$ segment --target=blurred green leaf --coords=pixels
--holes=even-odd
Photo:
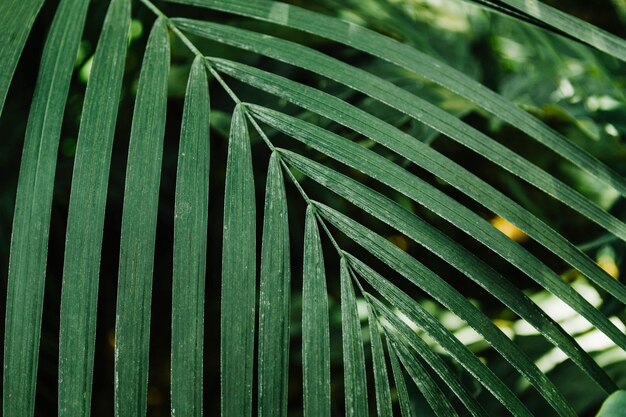
[[[622,390],[616,392],[612,394],[606,399],[596,417],[622,417],[626,411],[626,391]]]

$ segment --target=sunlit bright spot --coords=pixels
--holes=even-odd
[[[560,350],[556,348],[553,348],[537,360],[535,362],[537,366],[543,373],[547,373],[553,369],[559,364],[566,360],[567,356]]]
[[[568,79],[562,79],[560,80],[558,88],[552,95],[551,98],[555,100],[565,99],[574,96],[575,92],[574,87]]]
[[[86,84],[88,82],[91,72],[93,61],[93,56],[91,56],[82,66],[78,74],[80,81]]]
[[[395,309],[394,311],[398,318],[410,328],[414,331],[418,331],[419,327],[407,316],[402,312],[399,310]]]
[[[518,242],[524,242],[528,237],[525,233],[514,225],[509,222],[505,219],[499,216],[495,216],[490,222],[494,227],[511,239]]]
[[[606,351],[614,346],[612,340],[599,330],[595,329],[583,334],[575,338],[577,343],[587,352],[593,352]],[[536,361],[537,366],[542,372],[547,373],[569,358],[558,348],[553,348]],[[615,359],[615,361],[626,359],[626,353],[620,350],[621,354],[620,357]]]
[[[597,258],[597,264],[608,274],[615,279],[619,278],[620,271],[615,261],[613,251],[603,251]]]
[[[599,96],[593,95],[588,97],[585,104],[589,110],[594,112],[599,110],[608,111],[613,110],[621,106],[622,104],[611,96],[605,95]]]
[[[618,362],[626,361],[626,354],[619,346],[615,346],[610,348],[594,357],[595,361],[602,367],[605,367]]]
[[[130,26],[129,31],[129,40],[132,41],[138,38],[140,38],[143,33],[143,25],[140,20],[133,19]]]
[[[362,298],[358,298],[356,301],[358,314],[360,321],[364,321],[367,320],[368,316],[368,310],[367,306],[368,304],[366,300]]]
[[[85,40],[81,41],[78,49],[75,63],[75,67],[77,67],[82,64],[88,55],[91,49],[91,46],[89,42]]]
[[[497,44],[498,52],[506,59],[513,62],[522,63],[528,61],[529,57],[529,52],[525,46],[509,38],[503,37],[497,37]]]
[[[454,331],[463,327],[467,326],[464,320],[463,320],[454,313],[447,311],[442,313],[439,319],[444,326],[448,329]]]
[[[609,123],[605,125],[605,132],[611,136],[615,137],[619,137],[619,133],[615,126],[612,124]]]
[[[549,316],[557,322],[562,322],[568,319],[578,317],[577,313],[563,301],[559,298],[546,291],[543,291],[530,296],[531,300],[536,304]],[[601,298],[597,291],[583,278],[581,277],[570,284],[583,298],[596,307],[601,302]]]

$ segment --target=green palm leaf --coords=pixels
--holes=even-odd
[[[247,49],[312,71],[364,93],[394,108],[435,129],[485,157],[567,205],[622,239],[626,241],[626,225],[594,204],[559,180],[551,176],[522,157],[451,115],[426,101],[376,76],[313,50],[294,43],[263,35],[213,23],[179,19],[175,19],[174,24],[191,33]]]
[[[601,386],[609,393],[616,389],[615,383],[600,368],[565,331],[503,277],[482,262],[475,256],[441,232],[389,199],[351,179],[290,151],[280,150],[288,162],[308,176],[384,222],[396,228],[415,241],[425,246],[491,293],[497,299],[501,301],[549,338],[578,364]],[[389,297],[397,303],[402,299],[397,295]]]
[[[392,407],[392,403],[387,368],[381,334],[382,330],[374,314],[372,307],[368,303],[367,307],[368,317],[368,323],[370,338],[370,342],[372,354],[372,365],[375,381],[376,403],[376,411],[378,416],[389,417],[393,416]]]
[[[562,34],[566,34],[570,37],[592,46],[597,49],[626,62],[626,41],[613,35],[590,24],[567,14],[546,4],[537,1],[509,0],[496,0],[493,2],[481,0],[470,0],[479,3],[486,3],[486,5],[500,11],[505,14],[510,14],[516,17],[520,16],[534,23],[540,22],[548,28]]]
[[[330,416],[331,407],[330,386],[330,345],[328,307],[324,261],[318,227],[313,206],[309,205],[306,213],[303,267],[302,312],[302,353],[304,408],[304,415],[308,417],[317,416]]]
[[[448,284],[432,271],[390,242],[367,229],[358,223],[327,206],[317,203],[316,207],[325,218],[341,231],[382,261],[396,270],[408,280],[440,302],[473,327],[523,375],[536,387],[558,413],[564,415],[574,415],[573,411],[558,391],[549,380],[535,365],[526,354],[518,349],[488,318]]]
[[[42,0],[6,1],[0,5],[0,113],[16,68],[29,67],[36,48],[24,48],[34,25],[32,44],[47,31],[27,124],[15,202],[8,274],[2,405],[5,416],[35,416],[36,392],[57,403],[59,416],[88,416],[106,411],[98,371],[111,368],[107,389],[115,416],[143,416],[167,407],[173,417],[221,413],[225,417],[305,415],[410,416],[422,408],[439,416],[535,415],[541,405],[557,416],[592,415],[608,397],[599,415],[616,415],[623,379],[610,361],[624,359],[626,287],[617,279],[626,235],[621,197],[626,196],[626,178],[599,160],[597,154],[619,168],[622,101],[620,73],[626,41],[536,0],[463,0],[514,18],[505,22],[528,39],[539,40],[539,60],[560,62],[551,74],[577,84],[570,101],[534,89],[536,81],[517,73],[527,84],[501,80],[503,96],[456,69],[477,63],[442,63],[439,58],[466,59],[453,48],[442,53],[462,32],[452,34],[446,24],[414,25],[413,3],[323,0],[309,7],[319,9],[336,2],[338,16],[371,24],[388,34],[293,5],[269,0],[166,0],[164,11],[148,0],[109,0],[102,30],[90,20],[101,11],[86,0],[60,0],[48,30],[48,6]],[[42,386],[50,371],[47,359],[38,369],[40,339],[49,340],[42,316],[46,272],[54,286],[57,272],[47,265],[49,236],[56,242],[58,225],[52,221],[55,176],[74,160],[67,214],[60,303],[60,317],[58,386]],[[509,99],[506,88],[540,94],[546,105],[538,111],[599,139],[581,147],[567,129],[562,135]],[[119,247],[115,321],[96,321],[99,289],[100,265]],[[171,343],[163,361],[149,330],[164,313],[153,311],[152,293],[160,297],[171,272],[171,304]],[[494,126],[504,121],[524,147],[529,138],[548,148],[545,160],[558,166],[548,172],[545,162],[520,156]],[[75,156],[59,139],[73,128],[75,118],[81,120]],[[117,171],[112,143],[129,127],[129,144],[116,140],[115,152],[126,152],[126,169]],[[492,215],[531,239],[525,244],[503,233]],[[558,43],[519,24],[521,20],[569,39]],[[108,332],[107,357],[96,349],[96,329]],[[87,84],[81,113],[77,114],[82,92],[71,82],[73,70]],[[595,233],[587,244],[575,244],[571,238],[576,228]],[[536,208],[543,202],[575,216],[575,221]],[[105,226],[105,208],[117,204],[122,219],[109,215]],[[92,37],[98,38],[94,56],[86,59]],[[599,76],[583,73],[582,56]],[[263,213],[255,210],[265,182]],[[481,171],[485,161],[497,167],[495,174]],[[152,24],[144,49],[142,27]],[[5,109],[3,121],[15,113],[13,103]],[[588,45],[615,58],[594,56]],[[584,373],[586,380],[575,388],[571,382]],[[195,18],[173,17],[187,9]],[[17,76],[15,90],[28,91]],[[562,48],[579,56],[571,63]],[[572,166],[574,181],[562,179]],[[556,272],[572,267],[570,276]]]
[[[395,189],[440,215],[481,241],[525,272],[543,286],[553,292],[606,333],[616,343],[624,348],[626,344],[625,336],[598,311],[548,268],[478,216],[452,199],[390,161],[356,144],[308,123],[270,110],[261,110],[257,107],[249,106],[257,117],[261,120],[314,148],[370,176]],[[588,269],[600,269],[594,263],[584,256],[577,256],[573,265],[590,264]],[[565,243],[565,251],[573,244]],[[620,283],[614,283],[617,287],[624,288]],[[601,274],[607,275],[603,270]],[[612,292],[616,296],[620,295]]]
[[[405,380],[397,358],[389,338],[387,338],[387,350],[389,353],[390,362],[392,366],[392,370],[395,384],[399,399],[400,409],[402,417],[411,417],[412,415],[410,402]]]
[[[254,343],[256,268],[255,207],[254,184],[249,135],[243,107],[239,104],[234,110],[230,134],[226,180],[224,216],[224,229],[222,267],[221,364],[222,394],[222,415],[235,415],[246,416],[251,414],[252,400],[252,386],[254,351]]]
[[[441,389],[430,376],[425,369],[418,358],[412,354],[406,346],[406,341],[388,331],[387,335],[391,341],[391,345],[395,351],[395,354],[398,356],[417,387],[422,393],[438,417],[450,416],[451,417],[458,417],[458,414],[452,406]]]
[[[579,249],[553,231],[549,226],[500,192],[496,190],[485,182],[435,151],[395,128],[340,100],[318,91],[274,75],[222,60],[215,60],[217,68],[244,81],[310,109],[331,119],[338,114],[343,115],[338,120],[343,124],[387,147],[448,182],[482,204],[510,221],[567,262],[578,269],[599,285],[621,300],[626,302],[626,288],[609,276],[583,255]],[[463,209],[454,201],[441,195],[437,200],[447,199],[445,206],[457,207],[468,214],[446,216],[447,207],[435,211],[453,222],[459,222],[466,217],[473,217],[477,220],[459,227],[464,230],[484,222],[476,216]],[[511,248],[508,252],[516,255],[515,245],[493,230],[486,229],[490,236],[482,241],[488,246],[498,248],[504,245]],[[521,269],[526,271],[528,261],[516,263],[509,254],[509,260]],[[534,276],[551,275],[546,270]],[[402,186],[402,182],[389,185],[395,188]],[[339,156],[339,160],[347,164],[346,159]],[[250,106],[254,112],[256,107]]]
[[[116,391],[116,415],[145,415],[147,388],[151,298],[160,176],[167,101],[167,80],[169,69],[169,43],[165,21],[159,18],[153,26],[147,46],[139,82],[129,149],[120,253],[120,268],[118,282],[115,353]]]
[[[340,262],[341,288],[342,330],[344,372],[345,406],[345,416],[368,416],[367,393],[367,386],[363,345],[360,328],[360,323],[354,290],[346,261],[343,257]]]
[[[259,310],[259,416],[287,416],[287,401],[289,366],[290,324],[290,263],[289,230],[286,195],[279,157],[278,153],[272,153],[268,170],[264,216],[260,279]]]
[[[401,322],[389,309],[372,297],[368,297],[370,301],[385,320],[392,340],[403,340],[403,345],[412,347],[422,360],[428,364],[441,378],[446,384],[463,403],[473,416],[486,416],[487,414],[480,404],[478,404],[466,387],[463,386],[451,368],[418,336],[404,323]],[[531,415],[522,407],[517,406],[511,410],[517,415]],[[406,351],[399,352],[401,358]],[[431,403],[436,412],[437,405]],[[410,353],[407,357],[411,357],[414,353]]]
[[[5,388],[3,394],[4,415],[32,416],[34,412],[35,389],[38,360],[44,285],[52,198],[58,146],[62,119],[54,116],[63,114],[70,82],[72,68],[84,24],[88,0],[65,0],[60,3],[43,52],[37,83],[29,116],[16,199],[8,279],[3,382]],[[0,54],[10,51],[9,45],[2,47]],[[2,13],[2,17],[8,17],[10,13]]]
[[[204,284],[204,279],[206,272],[206,260],[208,216],[209,147],[209,116],[210,108],[208,86],[205,68],[201,59],[197,57],[193,63],[187,87],[180,139],[176,180],[176,192],[174,230],[174,260],[172,302],[172,414],[202,416],[202,411]]]
[[[623,177],[608,168],[591,156],[583,152],[580,148],[502,97],[469,77],[445,64],[407,45],[352,23],[339,20],[291,5],[274,1],[260,0],[252,3],[245,0],[167,0],[174,2],[210,8],[266,21],[311,33],[352,47],[383,59],[422,76],[449,89],[527,134],[598,178],[616,188],[623,196],[626,192],[626,182]]]
[[[92,377],[94,354],[98,282],[105,207],[112,146],[125,58],[130,21],[130,3],[126,0],[112,0],[96,52],[85,98],[74,167],[68,218],[62,287],[59,352],[59,417],[88,415],[90,410]]]
[[[2,34],[0,38],[0,62],[4,63],[0,69],[0,114],[2,111],[12,77],[32,26],[45,0],[6,0],[0,7],[0,27],[2,27]],[[65,15],[69,12],[59,8]],[[80,31],[80,24],[76,26]]]

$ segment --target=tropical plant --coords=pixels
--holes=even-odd
[[[73,163],[65,232],[60,307],[58,351],[58,416],[85,416],[91,414],[98,297],[102,251],[119,251],[114,338],[114,410],[117,417],[147,414],[153,280],[156,258],[168,258],[171,266],[171,416],[203,415],[205,338],[219,348],[219,392],[222,416],[347,415],[431,415],[575,415],[598,411],[602,400],[616,392],[602,410],[603,416],[621,415],[625,378],[598,355],[617,351],[622,364],[626,347],[623,318],[626,288],[617,278],[615,249],[626,240],[626,225],[618,201],[626,192],[623,146],[617,139],[626,128],[613,121],[592,124],[573,100],[559,107],[554,96],[535,106],[515,95],[535,88],[550,70],[559,79],[563,49],[595,65],[598,83],[611,94],[587,94],[612,109],[625,107],[621,81],[614,77],[626,60],[626,41],[536,0],[470,0],[453,2],[462,11],[494,10],[524,40],[541,44],[535,77],[512,78],[508,90],[498,93],[476,81],[469,65],[448,40],[427,43],[398,1],[334,2],[352,12],[333,17],[332,1],[299,6],[267,0],[171,0],[157,6],[148,0],[132,3],[132,10],[153,21],[136,86],[124,78],[132,29],[130,0],[110,0],[93,59],[81,64],[87,81]],[[8,270],[2,401],[5,417],[34,416],[47,263],[53,247],[48,245],[59,146],[72,78],[89,9],[89,0],[62,0],[51,6],[42,0],[4,0],[0,6],[0,112],[20,57],[32,53],[25,44],[42,6],[54,12],[41,56],[25,134],[14,209]],[[120,107],[132,116],[123,190],[123,211],[116,225],[105,219],[116,128],[126,116]],[[544,122],[554,113],[604,144],[604,154]],[[550,374],[559,363],[591,393],[586,403]],[[218,309],[205,305],[207,279],[220,286],[219,333],[204,323]],[[158,212],[172,214],[171,253],[157,246]],[[159,195],[167,164],[176,168],[173,205]],[[221,147],[209,130],[228,133],[226,161],[210,156]],[[566,231],[582,223],[595,232],[584,245]],[[537,150],[576,174],[568,177],[526,150]],[[179,144],[172,148],[165,139],[172,119],[180,120]],[[584,348],[586,336],[610,341],[602,351]],[[523,144],[494,138],[497,129],[509,129]],[[121,223],[121,239],[118,246],[102,236]],[[287,407],[294,384],[302,402],[298,412]],[[542,212],[536,205],[547,200],[567,216]],[[221,259],[206,260],[209,247],[220,247],[210,236],[221,240]],[[132,90],[135,110],[119,100],[126,88]],[[485,179],[484,170],[496,170],[505,187]],[[552,314],[554,304],[571,313],[568,322]],[[337,393],[330,369],[343,377],[343,391]],[[602,190],[601,196],[591,193],[571,176]],[[570,329],[572,317],[588,324],[583,331]],[[482,160],[470,170],[458,155]],[[492,124],[485,127],[469,120],[476,113]],[[185,98],[181,116],[177,108],[176,90]],[[216,232],[210,211],[224,220]],[[210,163],[226,166],[222,179]],[[184,92],[176,83],[188,71]],[[528,340],[514,332],[526,325]],[[331,367],[339,351],[342,369]],[[264,202],[257,201],[257,187],[264,189]],[[194,13],[195,18],[175,17],[174,13]],[[495,304],[504,318],[494,320]],[[458,59],[449,65],[443,62],[456,54]]]

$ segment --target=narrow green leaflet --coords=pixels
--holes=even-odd
[[[392,346],[389,338],[386,338],[387,344],[387,351],[388,351],[397,394],[398,396],[398,400],[402,417],[412,417],[411,404],[409,398],[405,380],[396,355]]]
[[[222,270],[221,328],[221,400],[223,417],[236,416],[250,416],[252,404],[252,386],[254,354],[254,343],[256,280],[256,219],[254,178],[251,155],[250,140],[243,107],[239,104],[233,112],[228,150],[224,211]]]
[[[0,114],[1,114],[11,80],[31,28],[45,0],[3,0],[0,6],[0,45],[0,61],[2,64],[0,67]],[[75,28],[82,33],[82,26],[79,19]],[[58,10],[65,10],[60,5]],[[70,39],[68,43],[72,44]],[[60,17],[55,20],[62,19]]]
[[[363,278],[390,303],[404,314],[412,321],[419,326],[429,335],[461,365],[492,393],[497,399],[516,415],[532,416],[530,412],[508,387],[465,346],[436,318],[429,313],[416,302],[390,282],[353,256],[346,254],[350,264],[359,275]],[[400,326],[394,325],[397,329],[401,330]],[[412,341],[412,335],[407,338]]]
[[[153,26],[144,55],[134,110],[128,157],[121,235],[120,260],[116,313],[115,354],[115,416],[145,416],[146,410],[150,325],[150,316],[156,228],[161,165],[165,127],[169,65],[169,44],[166,23],[163,19],[158,19]]]
[[[487,416],[486,412],[469,391],[461,382],[458,375],[447,363],[442,360],[441,356],[432,350],[424,340],[423,340],[384,305],[368,294],[368,301],[372,304],[385,320],[383,322],[390,332],[397,333],[400,337],[395,340],[402,340],[402,343],[407,349],[415,351],[421,359],[427,363],[439,376],[456,396],[460,399],[473,416]],[[518,408],[512,413],[515,415],[520,415],[533,416],[522,408],[522,413],[518,414]]]
[[[434,272],[381,236],[374,233],[360,224],[331,208],[316,201],[315,205],[320,214],[336,227],[340,231],[420,288],[464,320],[480,334],[514,367],[531,382],[548,402],[562,416],[575,416],[574,412],[546,375],[541,372],[527,355],[522,351],[476,307]]]
[[[211,59],[214,65],[223,71],[245,82],[277,95],[338,122],[362,134],[394,151],[441,178],[482,205],[505,218],[557,255],[580,271],[601,287],[623,302],[626,302],[626,287],[611,277],[576,247],[535,216],[473,174],[419,141],[394,127],[354,107],[339,99],[312,88],[253,68],[227,61]],[[515,243],[510,241],[495,230],[486,230],[492,236],[482,241],[497,252],[505,245],[513,255],[520,250]],[[433,192],[441,196],[438,200],[448,200],[442,208],[447,211],[449,207],[467,211],[467,215],[475,218],[469,225],[486,224],[485,220],[465,209],[452,199],[430,187]],[[274,119],[293,120],[249,104],[252,111],[264,113],[266,118]],[[438,213],[453,223],[458,221],[458,214],[449,218],[444,214]],[[515,265],[527,272],[527,260]],[[393,188],[411,186],[407,184],[389,184]],[[543,275],[549,275],[554,273],[547,271]],[[418,184],[429,186],[417,180]],[[493,244],[503,239],[503,243]],[[364,171],[370,175],[370,169]],[[336,135],[337,140],[344,140]]]
[[[99,268],[110,162],[127,46],[130,22],[130,2],[126,0],[112,0],[107,13],[95,56],[85,96],[73,172],[66,238],[61,304],[59,355],[59,416],[64,417],[88,416],[90,412]]]
[[[419,359],[414,356],[405,345],[406,342],[401,341],[399,337],[389,330],[386,335],[390,340],[391,346],[418,388],[422,393],[432,409],[438,417],[458,417],[458,414],[447,399],[446,396],[421,364]]]
[[[531,278],[559,297],[600,329],[618,345],[626,350],[626,338],[624,334],[548,267],[506,236],[490,225],[487,221],[448,196],[387,159],[353,142],[304,121],[270,110],[247,104],[248,108],[254,113],[255,117],[280,131],[385,184],[438,214],[470,235],[480,241],[524,272]],[[565,249],[570,246],[580,255],[572,259],[572,265],[580,266],[579,270],[586,272],[603,271],[594,263],[570,243],[563,239]],[[623,285],[606,275],[621,291],[610,292],[617,298],[622,300]]]
[[[368,72],[296,43],[258,33],[216,23],[185,19],[174,19],[175,25],[191,33],[268,56],[290,64],[295,65],[329,78],[359,91],[390,106],[435,129],[500,166],[550,195],[622,239],[626,242],[626,225],[575,190],[509,149],[454,116],[390,82]]]
[[[324,261],[320,237],[313,206],[308,206],[306,214],[304,238],[303,273],[302,306],[302,352],[304,417],[329,417],[331,413],[330,390],[330,350],[329,317]]]
[[[11,239],[11,250],[8,275],[3,378],[3,414],[18,417],[32,416],[34,412],[38,360],[51,207],[58,145],[63,115],[71,76],[89,2],[85,0],[62,0],[59,5],[44,48],[28,121],[17,191]],[[6,45],[1,41],[0,56],[17,44]],[[16,18],[12,12],[0,12],[0,20],[10,16],[12,20]],[[11,2],[6,2],[0,8],[13,7]],[[34,3],[19,1],[20,6]],[[8,66],[4,65],[0,71],[8,70]]]
[[[287,416],[287,404],[290,336],[290,248],[287,200],[279,156],[277,153],[273,153],[270,159],[267,177],[261,259],[259,307],[259,362],[258,367],[259,383],[259,416]]]
[[[340,263],[342,330],[345,404],[345,415],[350,417],[368,416],[367,383],[366,378],[364,353],[360,322],[355,295],[346,261],[342,256]]]
[[[317,13],[292,5],[274,1],[258,0],[251,2],[247,0],[168,0],[173,2],[206,7],[270,22],[314,34],[352,47],[392,63],[422,76],[454,92],[506,122],[522,131],[597,178],[618,190],[622,195],[626,195],[626,180],[620,175],[603,164],[581,148],[518,107],[504,97],[487,88],[468,76],[408,45],[355,24]]]
[[[202,416],[202,402],[204,295],[206,271],[206,255],[207,249],[209,166],[210,144],[209,139],[210,103],[206,70],[202,59],[196,58],[193,63],[187,85],[179,145],[175,200],[173,277],[172,300],[171,404],[172,416]]]
[[[369,303],[367,304],[368,318],[368,323],[370,338],[370,342],[372,354],[372,364],[375,382],[376,404],[377,416],[382,417],[393,417],[389,382],[387,369],[381,335],[382,330]]]
[[[513,9],[520,12],[524,15],[537,19],[580,41],[623,61],[626,61],[626,41],[586,22],[552,7],[537,0],[499,0],[499,3],[503,3]]]
[[[560,348],[607,392],[613,392],[617,386],[590,356],[576,343],[574,339],[523,294],[520,290],[465,248],[431,225],[402,207],[392,200],[348,177],[300,155],[286,150],[279,149],[286,161],[317,182],[326,187],[380,220],[388,224],[437,255],[470,278],[527,321]]]

